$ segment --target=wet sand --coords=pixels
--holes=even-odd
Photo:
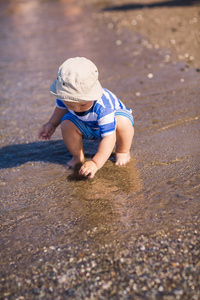
[[[199,1],[142,1],[136,1],[98,1],[94,0],[84,1],[1,1],[0,7],[1,105],[1,142],[0,157],[1,177],[0,181],[1,193],[1,284],[0,299],[200,299],[199,276],[200,272],[199,215],[199,94],[200,90],[199,31]],[[37,141],[37,132],[53,111],[56,99],[47,91],[55,77],[58,66],[66,59],[75,56],[86,56],[98,65],[102,85],[116,93],[133,111],[135,122],[135,138],[131,149],[132,161],[124,168],[115,167],[113,156],[92,180],[86,180],[63,166],[70,157],[62,141],[59,127],[51,142]],[[87,158],[93,155],[98,145],[87,141],[85,145]]]

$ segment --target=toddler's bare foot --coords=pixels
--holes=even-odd
[[[114,164],[121,166],[122,166],[129,162],[131,158],[130,153],[130,152],[125,153],[121,153],[117,152],[116,155],[116,163]]]
[[[73,156],[71,160],[66,163],[66,165],[70,168],[74,169],[78,164],[83,163],[84,163],[85,159],[85,158],[80,159],[80,157],[78,156]]]

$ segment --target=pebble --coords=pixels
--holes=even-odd
[[[149,73],[148,76],[149,79],[153,78],[153,74],[151,73]]]
[[[138,98],[141,94],[140,92],[136,92],[135,94]]]
[[[102,288],[105,289],[109,289],[111,287],[112,283],[112,281],[110,281],[102,285]]]
[[[52,250],[56,250],[57,249],[53,246],[48,247]]]
[[[170,55],[166,55],[165,58],[165,62],[169,62],[170,60]]]
[[[119,46],[123,43],[122,42],[121,40],[117,40],[116,43],[117,46]]]
[[[131,22],[131,23],[133,26],[137,25],[137,21],[133,19]]]

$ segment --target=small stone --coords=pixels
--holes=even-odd
[[[119,46],[123,43],[122,42],[121,40],[117,40],[116,43],[117,46]]]
[[[115,272],[113,271],[110,272],[111,277],[114,277],[115,276]]]
[[[133,26],[137,25],[137,21],[133,19],[131,23]]]
[[[148,76],[149,79],[153,78],[153,74],[151,73],[149,73]]]
[[[105,289],[109,289],[111,287],[112,283],[112,281],[109,281],[101,286],[103,287],[101,288]]]
[[[158,291],[161,292],[164,290],[163,286],[159,286]]]
[[[169,62],[170,58],[170,55],[166,55],[165,58],[165,62]]]
[[[134,291],[137,291],[137,284],[133,284],[132,288],[133,288]]]
[[[94,261],[91,262],[91,267],[94,268],[97,266],[96,262]]]
[[[52,250],[53,250],[57,249],[53,246],[48,247]]]
[[[138,98],[141,94],[140,92],[136,92],[135,94]]]
[[[58,280],[59,284],[65,283],[66,282],[68,278],[67,275],[64,275],[60,276]]]

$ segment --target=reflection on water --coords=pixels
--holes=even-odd
[[[81,226],[84,228],[90,229],[91,231],[95,230],[93,237],[102,235],[103,231],[105,231],[103,236],[107,235],[108,239],[112,240],[114,236],[119,239],[124,235],[124,231],[130,226],[134,225],[134,222],[137,218],[137,211],[139,200],[140,200],[139,208],[143,205],[140,193],[142,186],[142,182],[134,161],[133,160],[125,167],[117,167],[109,160],[102,169],[98,171],[97,176],[92,180],[85,180],[85,179],[76,181],[72,184],[74,191],[72,195],[78,201],[79,205],[75,209],[78,213],[79,216],[83,218],[83,223]]]

